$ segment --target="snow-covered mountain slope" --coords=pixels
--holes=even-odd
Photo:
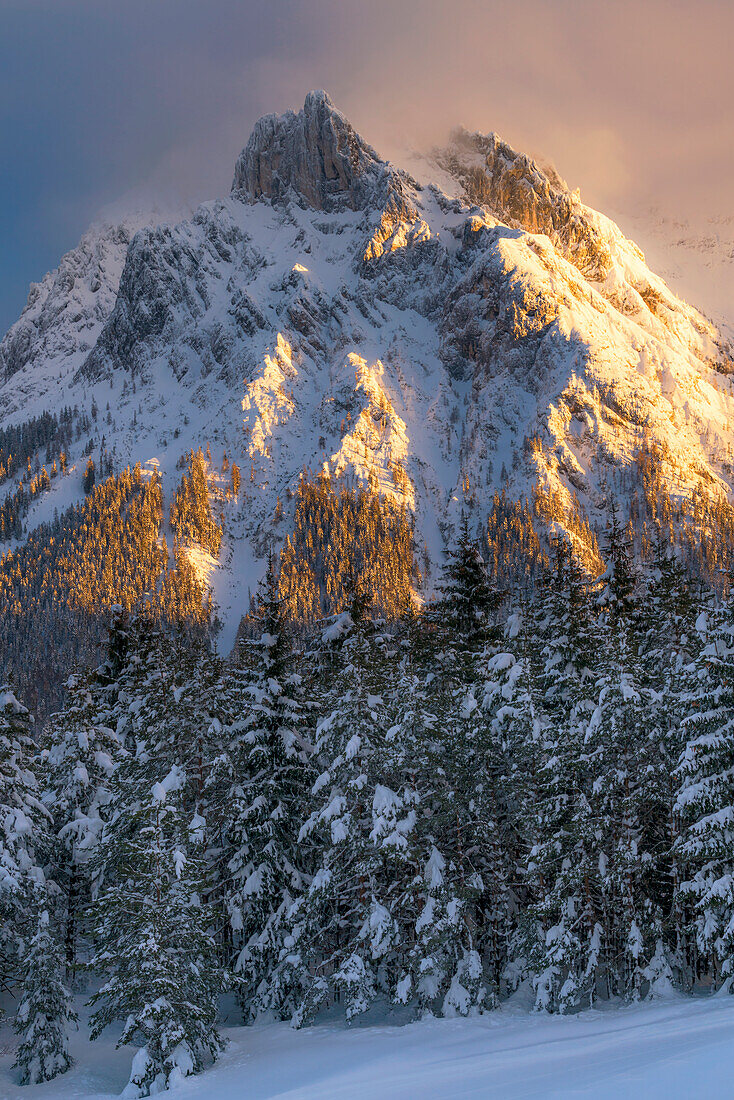
[[[659,209],[642,205],[618,211],[617,220],[643,244],[649,263],[661,276],[713,319],[731,339],[734,335],[734,213],[701,212],[696,218],[676,219]]]
[[[23,420],[29,403],[40,395],[45,408],[54,408],[57,396],[63,397],[73,371],[92,349],[114,305],[128,247],[135,233],[147,220],[143,214],[128,217],[116,223],[102,222],[90,228],[75,248],[63,256],[57,269],[47,274],[40,283],[31,285],[26,305],[18,321],[13,324],[0,343],[0,377],[4,382],[13,378],[13,384],[4,386],[0,415],[2,425],[14,418]]]
[[[304,468],[353,479],[405,503],[416,515],[416,537],[435,564],[462,509],[475,525],[484,521],[496,488],[522,498],[537,485],[556,496],[561,524],[575,497],[591,517],[602,515],[616,472],[630,465],[643,443],[660,445],[666,456],[664,473],[673,495],[732,493],[733,350],[713,324],[674,295],[612,221],[586,207],[559,179],[495,138],[458,132],[451,147],[420,163],[421,182],[378,157],[322,92],[309,94],[302,111],[260,120],[236,165],[232,192],[179,223],[144,227],[128,241],[124,227],[90,235],[39,288],[1,346],[0,427],[64,403],[109,410],[96,427],[119,464],[135,459],[158,468],[169,491],[177,479],[176,461],[187,448],[211,443],[213,475],[225,452],[244,472],[239,500],[220,499],[226,533],[219,561],[205,564],[224,618],[227,645],[269,547],[281,544],[292,512],[291,496]],[[28,527],[54,509],[55,487],[29,513]]]

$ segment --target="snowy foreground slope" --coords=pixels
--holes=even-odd
[[[229,1029],[230,1045],[216,1067],[170,1091],[170,1096],[202,1100],[409,1100],[491,1100],[551,1100],[577,1097],[611,1100],[621,1097],[672,1100],[731,1096],[734,1077],[734,998],[726,995],[702,999],[678,998],[651,1004],[584,1012],[574,1017],[537,1016],[509,1007],[480,1018],[428,1020],[403,1026],[351,1027],[320,1025],[296,1032],[285,1024]],[[129,1050],[115,1051],[111,1039],[89,1044],[80,1034],[75,1042],[76,1066],[67,1074],[42,1086],[17,1086],[7,1053],[0,1053],[0,1099],[12,1100],[104,1100],[119,1095],[129,1076]]]
[[[537,487],[557,500],[560,523],[578,502],[592,520],[599,518],[644,443],[663,449],[667,485],[673,497],[732,494],[734,427],[733,347],[717,327],[674,294],[612,221],[589,208],[559,179],[493,136],[458,132],[452,147],[421,163],[420,181],[379,157],[321,91],[309,95],[301,112],[262,118],[236,164],[232,192],[178,223],[93,230],[31,294],[27,308],[0,345],[0,428],[65,404],[99,408],[93,454],[105,445],[118,466],[137,461],[160,472],[167,497],[179,479],[176,463],[185,450],[209,443],[215,467],[226,453],[244,472],[240,500],[223,502],[225,534],[219,560],[197,561],[211,583],[225,623],[225,650],[270,549],[281,546],[292,519],[292,494],[304,468],[349,478],[406,504],[416,518],[416,543],[435,566],[462,510],[475,526],[484,522],[496,488],[517,500]],[[27,530],[69,505],[69,483],[57,482],[30,511]],[[74,486],[81,497],[82,439]],[[435,582],[436,569],[425,571],[427,593]]]

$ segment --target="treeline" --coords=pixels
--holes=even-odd
[[[83,431],[89,431],[91,420],[76,408],[65,407],[59,416],[46,413],[15,426],[0,430],[0,484],[23,471],[17,485],[6,494],[0,505],[0,542],[20,539],[24,536],[23,520],[34,500],[51,487],[51,483],[59,471],[66,473],[68,448],[74,438],[79,439]],[[41,455],[46,455],[43,466]]]
[[[328,476],[320,475],[313,480],[304,474],[298,485],[293,529],[286,537],[280,557],[280,591],[286,610],[292,621],[306,626],[344,609],[353,591],[358,589],[368,594],[370,613],[395,621],[401,617],[421,579],[414,558],[414,519],[408,508],[365,488],[333,483]]]
[[[51,479],[56,477],[58,470],[54,460],[50,476],[45,466],[35,475],[28,474],[28,484],[23,477],[15,490],[7,494],[0,505],[0,542],[23,538],[23,526],[22,521],[33,501],[41,494],[51,488]]]
[[[632,461],[627,467],[607,469],[605,476],[604,492],[607,510],[614,502],[625,503],[625,523],[629,539],[638,560],[647,561],[659,533],[677,548],[687,572],[708,585],[719,589],[728,585],[728,577],[734,568],[734,508],[722,485],[717,485],[708,469],[700,469],[698,486],[691,492],[680,492],[679,486],[686,483],[690,474],[677,465],[675,457],[667,446],[645,437]],[[544,530],[559,522],[572,536],[577,556],[592,575],[604,567],[597,541],[602,532],[589,519],[574,493],[566,504],[562,495],[536,486],[533,493],[532,512]]]
[[[321,622],[296,644],[273,561],[232,662],[224,662],[202,645],[182,646],[148,621],[115,612],[107,660],[94,674],[73,681],[65,708],[50,721],[39,752],[14,733],[26,779],[16,781],[31,824],[2,858],[45,871],[33,881],[51,884],[29,901],[21,891],[6,895],[6,981],[15,973],[21,989],[19,1068],[37,1080],[66,1067],[69,1000],[62,987],[83,963],[105,981],[93,1000],[92,1035],[119,1019],[123,1041],[136,1047],[130,1094],[145,1095],[207,1065],[221,1050],[216,1003],[223,988],[235,989],[245,1023],[272,1014],[304,1026],[335,1005],[350,1019],[378,1004],[400,1006],[412,1015],[489,1012],[524,983],[540,1011],[573,1012],[612,997],[632,1001],[671,990],[730,989],[734,975],[734,601],[721,600],[686,571],[659,532],[645,568],[636,568],[629,533],[613,512],[603,545],[607,568],[598,579],[583,571],[566,541],[556,540],[532,598],[502,596],[465,524],[447,560],[440,601],[391,625],[369,614],[370,591],[352,589],[346,610]],[[43,1051],[27,1022],[39,1003],[52,1004]],[[8,701],[6,723],[22,724],[16,701]]]
[[[129,609],[145,601],[156,621],[200,631],[207,627],[210,612],[208,596],[186,556],[177,550],[171,556],[162,538],[163,498],[159,476],[143,477],[139,464],[94,486],[85,500],[33,531],[22,546],[0,557],[0,633],[5,677],[11,674],[25,701],[41,719],[60,704],[69,667],[90,667],[98,661],[105,634],[106,609],[117,603]]]
[[[63,454],[67,452],[72,442],[90,431],[92,422],[88,415],[80,412],[78,408],[65,407],[58,416],[47,412],[15,426],[0,429],[0,484],[15,475],[19,469],[26,467],[29,476],[39,472],[41,461],[49,465],[55,460],[61,460]],[[43,451],[44,457],[38,458]]]

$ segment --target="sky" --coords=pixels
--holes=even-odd
[[[31,281],[39,280],[98,216],[154,206],[164,211],[228,193],[235,159],[260,114],[300,106],[309,89],[323,87],[371,144],[391,154],[406,144],[421,148],[441,140],[452,125],[498,132],[513,145],[552,162],[588,204],[616,213],[654,206],[682,222],[711,215],[734,215],[734,64],[734,2],[727,0],[269,0],[0,0],[0,333],[20,313]]]

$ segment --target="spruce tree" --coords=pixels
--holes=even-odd
[[[52,855],[52,840],[49,828],[49,815],[42,803],[33,764],[36,750],[30,734],[31,717],[28,711],[18,700],[10,685],[0,685],[0,987],[6,987],[18,977],[26,933],[32,913],[32,900],[35,884],[44,882],[43,866]]]
[[[596,671],[591,661],[599,645],[592,613],[590,587],[569,547],[559,540],[554,548],[553,573],[546,578],[531,624],[538,651],[537,687],[542,711],[534,725],[537,752],[530,801],[531,844],[522,868],[529,901],[528,920],[525,927],[527,964],[534,985],[537,1009],[566,1012],[595,999],[602,962],[601,953],[603,914],[596,883],[598,872],[598,830],[591,803],[593,781],[591,763],[585,743],[588,722],[594,707]]]
[[[224,979],[213,935],[212,914],[203,894],[206,883],[205,823],[190,792],[197,788],[176,758],[181,753],[179,704],[181,696],[176,651],[144,623],[136,625],[126,662],[119,675],[119,728],[126,747],[110,783],[112,812],[104,825],[94,861],[96,896],[94,915],[95,954],[89,965],[108,979],[93,997],[92,1038],[117,1019],[125,1022],[118,1044],[139,1044],[125,1096],[133,1097],[163,1090],[215,1058],[223,1046],[216,1025],[218,998]]]
[[[292,1009],[285,990],[272,978],[282,947],[287,915],[304,886],[303,860],[298,837],[313,776],[310,770],[309,714],[301,675],[297,669],[273,557],[247,625],[254,637],[241,643],[240,712],[229,728],[230,747],[219,761],[215,778],[221,805],[222,857],[225,862],[225,902],[237,948],[235,969],[240,979],[240,993],[247,1015],[254,1017],[270,1009],[282,1014]]]
[[[487,760],[494,762],[489,770],[493,787],[502,791],[500,824],[506,885],[501,895],[504,899],[506,939],[504,964],[500,967],[498,951],[494,952],[497,961],[493,967],[495,990],[499,993],[501,980],[512,989],[528,974],[528,932],[526,912],[532,893],[532,876],[528,870],[530,857],[539,839],[537,820],[542,792],[541,779],[546,718],[540,688],[541,650],[544,621],[542,604],[529,601],[508,616],[504,636],[496,651],[488,653],[480,668],[483,678],[483,710],[492,735],[488,743]],[[502,942],[495,932],[493,939]]]
[[[645,729],[648,744],[644,772],[644,813],[645,847],[652,857],[646,877],[646,892],[659,913],[660,928],[655,953],[646,973],[652,996],[658,987],[667,991],[671,974],[679,985],[689,987],[692,979],[689,965],[691,953],[690,930],[687,926],[680,888],[682,872],[678,844],[680,833],[680,816],[676,808],[678,785],[677,764],[686,743],[682,719],[688,708],[692,666],[700,646],[695,624],[699,598],[673,550],[658,530],[645,571],[644,608],[641,618],[641,670],[647,693],[647,711]]]
[[[37,886],[34,892],[35,908],[40,904],[35,930],[24,947],[22,958],[21,998],[14,1020],[14,1026],[21,1039],[16,1055],[15,1065],[20,1071],[20,1084],[34,1084],[50,1080],[69,1069],[72,1063],[68,1042],[70,1028],[76,1024],[76,1015],[71,1007],[70,994],[63,980],[64,964],[63,949],[53,933],[48,909],[42,906],[43,889]]]
[[[187,781],[182,769],[174,767],[161,780],[151,783],[148,761],[133,757],[119,764],[113,791],[120,802],[102,837],[102,858],[107,861],[106,883],[96,902],[96,952],[89,966],[107,976],[105,982],[90,1002],[97,1007],[91,1022],[91,1037],[96,1039],[104,1028],[121,1019],[124,1025],[117,1045],[135,1044],[140,1047],[133,1060],[130,1081],[124,1095],[134,1097],[159,1092],[200,1069],[221,1051],[222,1043],[216,1025],[218,997],[223,987],[223,978],[210,926],[210,915],[201,899],[204,871],[201,849],[201,819],[185,814],[182,800]]]
[[[683,908],[690,908],[697,947],[702,959],[694,968],[700,972],[707,961],[715,984],[734,989],[734,644],[734,605],[730,597],[725,603],[696,623],[704,633],[704,644],[692,670],[686,702],[687,714],[683,721],[683,733],[687,742],[678,767],[680,782],[676,806],[685,830],[675,847],[683,862],[684,880],[678,889]]]
[[[97,672],[85,677],[76,675],[69,678],[64,709],[52,716],[44,735],[42,756],[44,773],[45,800],[53,816],[54,830],[59,840],[59,865],[55,876],[64,901],[66,973],[72,978],[76,967],[77,943],[83,922],[82,916],[91,896],[90,861],[109,811],[111,777],[120,754],[120,741],[113,726],[113,711]]]
[[[486,564],[482,557],[478,541],[470,536],[467,515],[463,514],[455,545],[446,550],[442,582],[438,587],[442,595],[434,610],[434,616],[437,623],[454,638],[456,644],[465,649],[474,649],[481,646],[489,634],[491,614],[501,605],[501,596],[490,583]]]
[[[613,507],[607,542],[608,564],[601,601],[600,675],[597,684],[597,705],[585,733],[591,769],[590,802],[598,840],[598,898],[603,914],[603,974],[608,994],[637,1000],[644,991],[650,961],[655,956],[663,931],[663,914],[650,895],[650,873],[655,861],[649,822],[654,810],[654,784],[649,781],[656,771],[658,744],[652,728],[651,697],[645,683],[642,655],[645,623],[641,605],[639,579],[632,564],[632,554],[626,533],[621,529]]]
[[[393,856],[380,823],[401,811],[399,794],[385,783],[384,745],[387,726],[387,659],[383,645],[372,624],[362,618],[342,643],[330,698],[316,731],[316,758],[322,770],[311,791],[314,808],[301,829],[299,842],[317,844],[319,860],[307,888],[290,909],[290,932],[281,961],[282,980],[301,991],[293,1018],[299,1026],[311,1020],[321,1006],[339,999],[349,1019],[367,1009],[380,994],[387,995],[389,982],[384,966],[398,939],[397,923],[384,902],[387,870]]]
[[[415,987],[421,1008],[453,1015],[496,1006],[499,1000],[501,982],[506,964],[512,903],[510,886],[512,845],[508,825],[510,776],[501,742],[481,705],[480,685],[465,686],[460,680],[444,681],[436,705],[437,729],[419,742],[423,769],[420,781],[422,810],[418,838],[421,844],[425,902],[415,926],[415,944],[411,952]]]

